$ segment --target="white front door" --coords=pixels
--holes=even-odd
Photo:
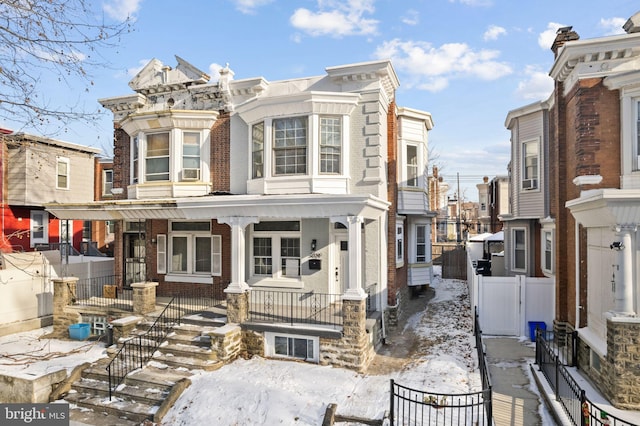
[[[334,238],[334,251],[335,255],[334,259],[333,294],[342,294],[346,291],[349,272],[348,253],[348,239],[346,235],[336,235]]]

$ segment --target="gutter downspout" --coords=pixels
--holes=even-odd
[[[575,266],[576,264],[575,273],[576,292],[575,296],[576,298],[575,315],[576,319],[575,330],[580,329],[580,319],[581,317],[580,312],[583,307],[580,301],[580,250],[579,229],[579,225],[577,221],[574,226],[575,228]]]

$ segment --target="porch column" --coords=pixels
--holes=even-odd
[[[633,249],[631,232],[635,232],[635,227],[624,226],[617,229],[617,234],[621,241],[612,244],[612,249],[617,250],[617,259],[619,267],[619,273],[618,278],[615,283],[615,302],[614,309],[616,313],[624,315],[635,315],[633,308]]]
[[[248,224],[260,222],[257,217],[236,217],[222,217],[217,219],[219,223],[228,224],[231,228],[231,282],[228,287],[223,291],[226,293],[241,293],[246,292],[249,288],[245,280],[246,255],[245,248],[245,229]]]
[[[360,216],[350,216],[347,218],[348,224],[348,252],[349,266],[348,287],[342,299],[353,300],[365,300],[367,296],[363,288],[362,259],[362,225],[364,222],[364,218]]]

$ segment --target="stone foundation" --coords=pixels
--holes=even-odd
[[[243,342],[245,351],[248,356],[252,356],[256,355],[258,356],[265,357],[265,353],[264,349],[265,343],[264,334],[254,331],[248,330],[244,330],[242,333]]]
[[[607,353],[606,360],[601,365],[602,374],[601,379],[603,393],[615,407],[623,409],[640,410],[640,320],[636,318],[613,317],[607,319]]]
[[[231,361],[238,357],[243,348],[243,334],[240,326],[233,324],[228,324],[208,333],[211,339],[211,349],[216,355],[218,360],[226,363]]]

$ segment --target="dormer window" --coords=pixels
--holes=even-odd
[[[308,117],[293,117],[273,120],[274,138],[273,150],[274,160],[274,174],[279,176],[284,175],[298,175],[307,173],[307,139]]]

